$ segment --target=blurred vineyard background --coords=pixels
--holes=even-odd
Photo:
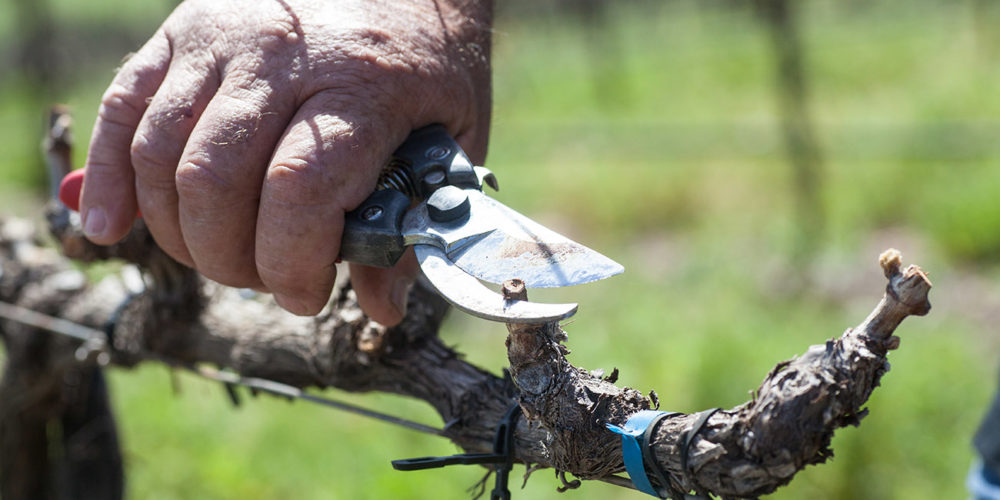
[[[567,326],[573,363],[590,369],[619,367],[624,385],[658,392],[664,409],[687,412],[744,402],[773,365],[862,321],[883,293],[883,279],[875,263],[880,251],[892,245],[932,273],[934,309],[928,317],[907,320],[898,333],[903,340],[861,426],[837,432],[832,462],[807,469],[771,499],[962,499],[964,477],[974,456],[969,441],[996,386],[1000,312],[1000,3],[993,0],[932,1],[766,0],[755,2],[704,0],[522,2],[499,0],[495,39],[495,117],[488,164],[502,181],[499,199],[626,264],[627,274],[598,284],[533,294],[534,299],[580,301],[580,312]],[[464,499],[483,471],[473,467],[412,473],[393,472],[389,459],[455,452],[450,443],[325,409],[260,397],[233,409],[221,387],[150,365],[134,371],[111,370],[111,383],[124,443],[129,497],[146,499],[397,498]],[[39,144],[48,103],[67,103],[76,117],[77,163],[81,165],[100,95],[124,54],[139,47],[175,5],[171,2],[12,0],[0,6],[0,212],[38,218],[45,189]],[[503,328],[454,314],[442,335],[476,362],[498,372],[504,365]],[[387,396],[333,394],[337,397],[437,424],[434,413],[420,403]],[[539,471],[515,498],[557,497],[552,471]],[[640,498],[640,494],[593,482],[564,498]]]

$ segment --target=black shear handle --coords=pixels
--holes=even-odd
[[[434,124],[413,131],[397,150],[384,168],[376,190],[360,206],[345,215],[345,225],[341,243],[340,258],[347,261],[383,268],[394,266],[405,250],[402,231],[403,218],[412,203],[425,200],[439,187],[449,185],[465,188],[481,188],[472,164],[466,154],[442,125]]]

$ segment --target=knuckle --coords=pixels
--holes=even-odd
[[[363,103],[366,107],[378,112],[394,114],[432,115],[439,121],[450,116],[439,117],[443,110],[480,108],[482,100],[489,101],[489,78],[479,78],[461,61],[441,55],[436,47],[396,39],[375,31],[367,31],[351,34],[346,41],[341,41],[327,58],[318,60],[313,67],[312,94],[328,91],[341,95],[344,103]]]
[[[231,187],[231,183],[213,172],[207,159],[204,155],[194,155],[182,163],[177,169],[174,176],[178,195],[183,198],[194,198],[214,196],[218,192],[225,191]]]
[[[142,132],[137,132],[133,138],[130,148],[130,156],[133,167],[137,174],[145,177],[152,173],[163,170],[164,167],[169,167],[166,163],[166,157],[164,149],[151,140],[147,134]]]
[[[288,157],[277,162],[269,168],[265,182],[271,198],[283,204],[306,206],[329,203],[331,191],[337,191],[337,179],[326,175],[316,163],[300,157]]]
[[[106,91],[102,97],[98,111],[98,118],[106,123],[121,126],[129,126],[137,121],[144,111],[145,107],[145,103],[140,104],[137,100],[137,96],[121,84],[113,83]]]
[[[393,113],[392,109],[384,104],[363,98],[363,94],[356,89],[330,89],[314,96],[307,105],[311,112],[304,123],[297,124],[297,128],[290,130],[286,137],[287,145],[295,151],[308,151],[313,156],[322,157],[336,151],[349,151],[357,165],[371,160],[372,155],[380,154],[379,149],[385,142],[394,140],[390,135],[396,127],[389,124],[404,118]],[[337,110],[335,115],[328,114],[325,110]],[[380,163],[385,158],[377,158]]]
[[[324,48],[322,53],[310,54],[309,59],[314,89],[336,89],[340,91],[352,91],[366,93],[370,98],[373,93],[377,95],[385,93],[385,89],[402,89],[414,81],[410,76],[431,74],[430,67],[432,60],[413,53],[415,48],[398,43],[387,34],[372,30],[342,34]]]
[[[182,130],[189,126],[196,119],[195,98],[191,96],[197,93],[198,89],[193,89],[184,93],[189,95],[171,95],[163,97],[156,96],[144,116],[145,125],[159,133],[174,133],[178,130]],[[191,79],[195,81],[200,79],[197,75]]]
[[[382,70],[404,73],[418,73],[436,68],[440,59],[435,55],[441,51],[437,44],[429,43],[427,37],[416,37],[409,33],[400,33],[396,30],[376,27],[368,27],[348,30],[340,37],[338,46],[341,57],[369,64]]]
[[[350,119],[351,113],[342,113],[336,119],[320,115],[308,121],[310,130],[300,124],[289,130],[265,176],[264,185],[267,198],[289,206],[310,206],[327,205],[343,211],[356,207],[373,189],[385,158],[395,145],[394,131],[384,125],[384,121],[369,116],[355,120]],[[311,104],[312,109],[331,109],[334,105],[318,99]]]
[[[214,125],[208,133],[206,139],[212,146],[224,148],[247,144],[260,135],[261,130],[269,130],[273,128],[267,120],[276,118],[277,112],[267,110],[272,104],[263,91],[256,89],[240,89],[232,94],[217,94],[212,105],[215,106],[213,118]]]

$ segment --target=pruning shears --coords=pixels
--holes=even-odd
[[[482,284],[480,280],[497,284],[513,278],[521,279],[528,288],[569,286],[603,279],[624,272],[623,266],[599,253],[554,232],[486,195],[482,186],[498,189],[496,178],[488,169],[473,165],[464,151],[440,124],[414,130],[392,156],[384,168],[375,191],[357,208],[346,214],[340,254],[342,260],[378,267],[391,267],[401,258],[407,247],[412,246],[423,274],[444,298],[461,310],[484,319],[513,323],[549,322],[567,318],[576,312],[577,304],[549,304],[507,299]],[[84,170],[76,170],[65,177],[60,188],[60,200],[76,211]]]

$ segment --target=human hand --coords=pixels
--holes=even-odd
[[[172,257],[223,284],[271,291],[282,308],[301,315],[317,314],[327,302],[334,281],[345,212],[359,205],[373,190],[383,163],[411,130],[430,123],[443,123],[477,164],[485,157],[490,111],[489,45],[491,5],[458,0],[189,0],[179,6],[152,38],[123,65],[102,100],[89,149],[80,203],[85,233],[96,244],[112,244],[126,235],[138,208],[158,245]],[[390,270],[351,265],[351,278],[361,306],[374,320],[390,325],[402,320],[407,291],[417,272],[412,253]]]

